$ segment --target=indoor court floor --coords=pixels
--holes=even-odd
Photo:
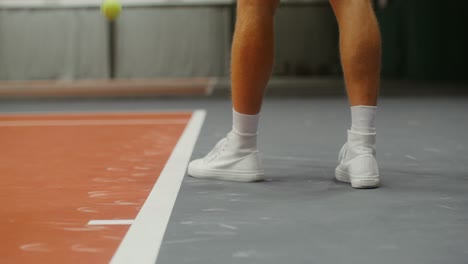
[[[383,97],[380,102],[377,123],[378,134],[377,157],[381,169],[382,185],[380,189],[356,190],[333,179],[338,152],[344,142],[349,124],[349,109],[345,97],[303,98],[266,98],[260,128],[259,147],[263,154],[267,180],[259,183],[239,183],[201,180],[188,177],[184,173],[188,159],[203,157],[230,128],[231,110],[228,98],[174,98],[11,100],[0,100],[0,139],[2,148],[0,166],[2,181],[1,234],[9,243],[0,248],[4,263],[108,263],[126,263],[127,254],[138,254],[142,263],[157,256],[157,264],[200,263],[204,264],[241,263],[393,264],[398,263],[425,264],[468,264],[468,97]]]

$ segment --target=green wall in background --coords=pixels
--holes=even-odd
[[[390,0],[387,7],[378,9],[377,14],[381,27],[383,39],[383,67],[382,72],[384,77],[395,79],[428,80],[468,80],[468,71],[465,63],[468,59],[468,37],[467,33],[468,1],[456,0],[439,1],[433,0]]]

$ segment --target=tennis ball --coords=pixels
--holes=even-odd
[[[112,21],[116,19],[120,14],[122,9],[122,7],[119,1],[117,0],[104,0],[104,1],[101,6],[101,11],[104,16],[109,20]]]

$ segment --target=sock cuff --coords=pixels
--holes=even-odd
[[[378,109],[377,108],[377,106],[360,105],[359,105],[355,106],[351,106],[351,109],[362,108]]]
[[[375,121],[376,117],[377,107],[375,106],[363,106],[355,106],[351,107],[351,116],[352,122],[351,129],[352,131],[369,133],[373,133],[377,130],[375,128],[376,126]]]
[[[237,112],[233,107],[233,129],[237,134],[242,135],[257,135],[258,130],[259,114],[253,115],[248,115]]]
[[[242,133],[233,128],[232,131],[235,135],[243,137],[256,137],[258,134]]]

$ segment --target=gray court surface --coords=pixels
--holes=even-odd
[[[260,128],[259,146],[264,156],[267,181],[259,183],[237,183],[198,180],[186,177],[181,188],[161,249],[158,264],[198,263],[202,264],[251,263],[386,264],[402,263],[421,264],[467,264],[468,258],[468,97],[438,97],[411,98],[397,97],[381,98],[378,114],[378,157],[383,183],[381,188],[372,190],[355,190],[346,184],[335,182],[333,178],[339,150],[346,138],[346,130],[349,126],[349,109],[345,98],[266,98]],[[87,100],[0,101],[0,112],[64,111],[175,110],[207,109],[207,119],[193,154],[194,159],[203,156],[230,128],[231,110],[228,98],[202,99],[147,99]]]

